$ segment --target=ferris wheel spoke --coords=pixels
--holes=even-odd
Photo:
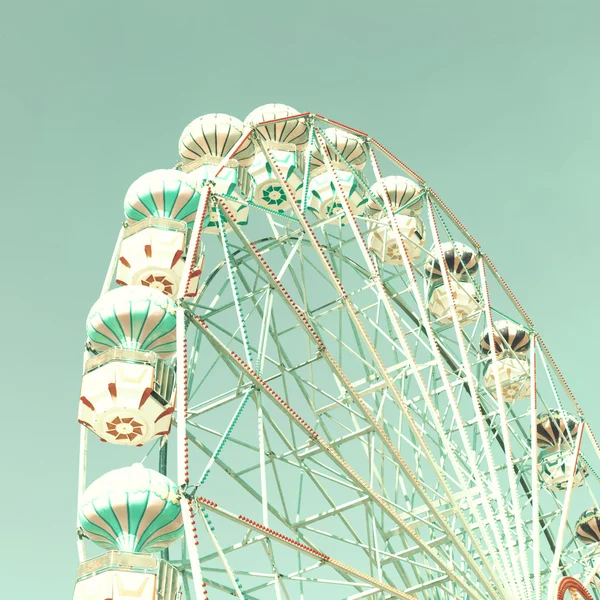
[[[293,529],[293,525],[286,521],[285,517],[283,517],[271,508],[271,509],[275,516],[277,516],[281,522],[287,525],[291,529]],[[303,541],[310,543],[306,540],[304,534],[303,536],[299,530],[295,533],[297,533]],[[261,496],[256,492],[250,488],[249,488],[255,495],[258,500]],[[225,467],[231,476],[232,474],[231,468]],[[196,443],[197,443],[197,440],[192,440]],[[244,485],[244,482],[241,483]],[[203,562],[205,561],[200,561]]]
[[[261,533],[264,537],[280,545],[290,547],[296,551],[321,560],[323,565],[330,566],[336,570],[375,587],[381,591],[386,591],[399,598],[404,598],[407,600],[415,600],[415,598],[404,592],[355,569],[338,560],[295,542],[286,536],[242,516],[237,516],[223,508],[207,502],[202,499],[198,499],[196,503],[204,505],[208,511],[216,513],[227,519],[243,525],[256,531]]]
[[[530,390],[530,428],[531,446],[530,450],[531,462],[531,472],[530,476],[531,484],[531,533],[533,553],[532,561],[533,563],[533,580],[534,596],[535,600],[541,600],[542,594],[541,577],[540,573],[541,569],[540,550],[540,514],[538,470],[538,444],[536,427],[537,415],[537,390],[536,337],[533,335],[529,352],[531,389]]]
[[[206,593],[202,593],[205,598],[208,593],[208,589],[216,590],[224,593],[229,596],[235,596],[235,589],[231,587],[226,585],[219,581],[211,578],[205,578],[206,589],[207,587]],[[193,580],[193,576],[191,572],[187,570],[183,571],[184,578],[188,578]],[[259,598],[255,596],[248,595],[247,597],[252,600],[259,600]],[[190,600],[193,600],[194,596],[189,596]],[[188,592],[189,594],[189,587]]]
[[[371,273],[375,270],[374,264],[366,249],[364,242],[360,237],[354,218],[349,208],[347,200],[344,195],[344,192],[338,182],[334,179],[336,182],[336,186],[344,207],[345,212],[359,242],[359,246],[361,247],[363,255],[371,267]],[[323,150],[324,155],[329,167],[330,171],[333,172],[333,168],[327,155],[327,151]],[[377,356],[369,342],[363,337],[363,340],[366,342],[367,346],[371,348],[371,353]],[[325,259],[324,265],[326,273],[330,268],[329,264]],[[335,282],[339,282],[336,275],[332,273],[332,277]],[[345,293],[339,283],[340,292],[344,297]],[[308,223],[305,223],[305,230],[310,230]],[[353,311],[351,309],[347,311],[352,317]],[[325,146],[321,139],[321,147],[324,148]],[[403,242],[401,240],[399,244],[403,246]],[[319,134],[317,132],[317,138],[319,138]],[[479,555],[483,555],[481,551]],[[409,262],[407,259],[405,263]],[[381,375],[385,377],[384,373]],[[487,544],[491,547],[491,544]],[[466,559],[469,560],[470,557]]]
[[[428,554],[450,574],[451,578],[470,595],[476,597],[480,596],[466,583],[466,579],[457,579],[457,571],[449,570],[444,562],[422,542],[419,536],[405,525],[403,521],[380,496],[374,493],[366,484],[333,449],[317,436],[309,425],[303,425],[298,419],[290,421],[299,427],[304,428],[312,436],[315,441],[325,449],[329,457],[333,459],[355,482],[371,496],[372,500],[377,504],[399,525],[404,528],[406,532],[413,540],[422,545],[424,552]],[[291,409],[265,385],[261,378],[256,375],[249,366],[244,364],[240,357],[233,356],[230,360],[237,365],[262,389],[263,393],[274,400],[278,406],[288,413]],[[201,328],[214,346],[220,347],[221,342],[206,327],[198,317],[194,317],[193,322]],[[450,530],[449,535],[459,541]],[[229,353],[223,352],[224,357]]]
[[[321,566],[322,562],[319,562],[297,572],[284,575],[285,579],[293,579],[304,572],[307,572]],[[271,582],[256,586],[254,588],[246,589],[244,593],[253,593],[271,585],[274,581],[272,580]],[[243,544],[245,545],[258,541],[264,543],[265,537],[261,535],[261,536],[250,539]],[[230,552],[240,548],[240,544],[235,545],[230,547],[225,551]],[[352,582],[351,578],[343,571],[341,573],[351,584],[355,585],[356,581]],[[201,560],[209,560],[212,556],[206,556]],[[239,574],[243,572],[239,569],[235,570]],[[249,573],[247,574],[256,576],[256,573]],[[250,528],[247,532],[251,532]]]
[[[516,583],[522,597],[529,594],[529,576],[525,568],[524,539],[519,533],[521,529],[519,504],[516,495],[516,487],[512,466],[512,459],[504,409],[504,402],[501,395],[499,401],[501,419],[505,442],[508,446],[505,453],[507,458],[507,471],[511,493],[512,505],[512,512],[517,522],[517,538],[520,550],[519,555],[521,560],[517,561],[513,552],[509,553],[516,579]],[[462,330],[458,319],[456,305],[451,291],[448,295],[452,299],[450,306],[452,321],[461,356],[461,361],[469,382],[472,391],[474,402],[478,402],[477,391],[477,384],[471,368],[470,363],[464,343]],[[511,545],[512,532],[509,526],[506,511],[510,509],[505,501],[497,495],[498,507],[502,512],[501,521],[504,526],[504,532]],[[438,253],[442,254],[440,237],[435,220],[432,204],[430,199],[427,204],[431,229],[434,235],[434,240]],[[451,283],[447,265],[443,259],[439,261],[445,288],[451,290]],[[485,283],[484,274],[482,270],[482,286],[486,289],[484,294],[488,309],[488,325],[491,330],[491,317],[489,313],[489,300]],[[495,468],[489,453],[488,455],[488,463],[492,477],[495,478]],[[502,389],[497,379],[497,389]],[[493,482],[496,487],[499,483]]]
[[[317,481],[322,478],[329,480],[333,480],[328,476],[323,473],[320,473],[314,466],[306,471],[306,473],[320,490],[323,495],[328,501],[332,507],[332,510],[327,512],[327,517],[331,514],[343,512],[340,510],[336,510],[336,505],[324,489]],[[291,526],[297,530],[306,523],[297,521]],[[329,468],[325,465],[317,462],[316,464],[326,471]],[[345,523],[352,533],[352,529],[346,520]],[[354,533],[353,534],[357,540],[359,539],[358,534]],[[352,486],[352,489],[357,489],[356,487]],[[339,479],[336,480],[340,483]]]
[[[255,490],[253,486],[246,482],[243,477],[236,473],[235,469],[219,458],[215,458],[214,462],[246,492],[253,497],[255,500],[260,501],[261,497],[259,492]],[[213,452],[189,432],[188,431],[188,436],[191,442],[208,457],[212,456]],[[280,514],[278,510],[271,504],[269,504],[268,508],[271,514],[281,522],[289,526],[290,525],[284,515]],[[200,487],[198,491],[202,491]]]
[[[431,346],[437,350],[435,341],[431,332],[424,310],[420,296],[416,290],[416,285],[414,285],[415,293],[421,313],[424,324],[425,323],[431,342]],[[437,358],[440,371],[443,381],[444,379],[448,396],[452,399],[453,395],[451,387],[447,381],[444,367],[439,361],[439,354]],[[410,264],[405,256],[404,258],[407,272],[412,273]],[[402,252],[405,253],[404,244],[400,239],[400,243],[402,248]],[[469,448],[468,444],[465,440],[463,441],[465,448]],[[459,422],[461,421],[457,411],[456,414]],[[498,540],[498,534],[494,533],[497,540]],[[488,515],[490,510],[488,504]],[[490,547],[489,541],[487,546]],[[485,533],[484,529],[481,533]],[[474,472],[477,476],[477,471]],[[437,352],[433,353],[437,355]]]
[[[500,379],[497,354],[495,344],[491,344],[491,367],[493,371],[496,388],[498,392],[498,400],[501,428],[505,445],[506,467],[506,472],[508,479],[512,504],[512,514],[515,519],[517,540],[520,550],[520,563],[529,597],[531,597],[531,580],[528,569],[525,548],[525,536],[521,512],[521,504],[518,497],[513,460],[512,439],[507,420],[506,407]],[[485,263],[481,261],[480,269],[482,290],[488,331],[491,339],[494,333],[488,288],[486,276]]]
[[[293,362],[289,358],[283,347],[278,341],[278,337],[276,333],[277,329],[275,320],[273,317],[271,332],[271,336],[275,342],[279,359],[279,364],[284,364],[289,367],[289,371],[300,388],[301,392],[309,404],[311,406],[309,395],[305,386],[309,387],[313,386],[312,382],[308,379],[304,379],[300,374],[296,373],[296,369],[292,369]],[[282,371],[282,384],[287,397],[287,387],[285,373]],[[240,276],[241,281],[246,285],[244,278]],[[259,314],[262,314],[260,307],[257,307]],[[277,361],[271,360],[272,364],[277,364]],[[298,368],[301,368],[306,365],[302,365]],[[318,390],[323,394],[323,390]],[[266,334],[265,336],[265,344],[266,342]]]
[[[558,389],[551,374],[551,370],[560,382],[561,388],[566,396],[566,400],[574,406],[576,411],[580,414],[580,410],[573,394],[566,382],[539,334],[535,335],[540,347],[540,352],[536,354],[540,359],[542,365],[547,376],[549,392],[560,409],[561,414],[565,415]],[[485,262],[489,267],[494,278],[500,285],[506,294],[512,304],[517,310],[523,319],[533,328],[533,324],[526,312],[515,297],[512,291],[498,272],[488,255],[483,255]],[[550,527],[552,523],[544,523],[545,515],[540,515],[541,531],[553,553],[555,548],[554,535],[558,532]],[[540,391],[541,386],[538,380],[538,395],[546,408],[552,404],[545,401]],[[566,573],[561,565],[561,569],[566,576]],[[575,441],[571,439],[571,444]]]
[[[315,468],[311,469],[310,474],[311,476],[318,475],[318,471],[316,471],[313,469]],[[231,473],[231,469],[230,467],[226,470]],[[193,437],[193,441],[196,442],[196,441]],[[258,495],[257,496],[258,498]]]
[[[279,473],[278,466],[281,464],[287,467],[287,464],[272,459],[269,464],[272,471],[273,478],[275,482],[279,500],[286,518],[289,523],[292,518],[289,512],[289,508],[286,501],[286,497],[283,490],[282,481]],[[269,441],[268,435],[265,430],[264,433],[268,456],[276,456]],[[278,434],[279,432],[274,424],[272,419],[269,419],[269,423]]]
[[[307,474],[315,486],[321,493],[331,507],[331,509],[321,514],[314,517],[309,517],[303,521],[295,521],[292,525],[292,529],[298,534],[302,533],[302,537],[306,539],[307,532],[312,532],[318,535],[319,531],[310,527],[310,524],[332,516],[338,517],[334,520],[341,522],[346,530],[352,537],[352,539],[343,538],[338,535],[327,536],[339,542],[343,542],[362,549],[367,559],[372,559],[366,548],[361,543],[361,537],[351,523],[349,518],[344,512],[350,511],[355,507],[364,503],[360,497],[358,503],[351,501],[340,507],[331,496],[319,482],[317,477],[314,477],[310,470],[307,470]]]
[[[402,240],[398,238],[398,243],[401,249],[406,272],[412,277],[412,286],[417,303],[418,309],[430,340],[431,347],[438,362],[439,371],[445,384],[449,398],[452,399],[453,395],[452,389],[449,385],[443,364],[437,351],[437,345],[426,314],[425,309],[418,290],[411,265],[406,255],[406,250]],[[495,528],[495,521],[491,514],[491,506],[486,502],[487,513],[490,520],[496,541],[500,543],[501,553],[506,572],[511,572],[507,567],[507,559],[503,549],[502,542],[499,542],[499,535]],[[379,169],[376,157],[371,151],[371,160],[378,178],[380,178]],[[491,455],[488,449],[486,454],[490,468],[488,472],[496,473],[493,464],[490,460]],[[388,203],[386,210],[390,211],[389,200],[384,194],[384,198]],[[505,519],[504,522],[504,530],[507,534],[508,528]],[[485,437],[485,428],[480,426],[480,431]],[[463,440],[464,447],[469,448],[468,442]],[[456,416],[460,424],[461,419],[457,411]],[[498,490],[496,492],[496,501],[499,500]],[[394,230],[394,234],[399,236],[399,231]],[[453,315],[454,323],[457,315]],[[488,498],[483,495],[484,501]],[[480,480],[479,486],[483,485]],[[483,529],[481,533],[486,533]],[[441,263],[443,267],[443,261]]]
[[[200,510],[198,513],[205,527],[206,532],[215,550],[223,565],[228,578],[231,583],[232,588],[239,600],[244,600],[240,588],[225,554],[222,549],[212,528],[207,517],[204,513],[206,511]]]

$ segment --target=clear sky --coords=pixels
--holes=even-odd
[[[283,102],[303,111],[318,112],[371,133],[426,179],[483,245],[540,330],[598,434],[600,423],[596,382],[600,280],[598,268],[600,81],[598,77],[600,4],[595,0],[487,0],[307,0],[295,3],[273,0],[196,2],[23,0],[0,5],[0,155],[3,271],[2,428],[1,548],[2,598],[62,600],[71,596],[77,564],[74,535],[78,441],[77,410],[85,316],[99,293],[122,216],[122,199],[129,184],[145,171],[175,165],[178,139],[183,127],[197,115],[222,111],[243,119],[253,108],[268,102]]]

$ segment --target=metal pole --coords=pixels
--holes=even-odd
[[[168,440],[167,436],[164,436],[160,447],[159,454],[159,463],[158,468],[159,472],[163,475],[167,475],[167,469],[168,447]],[[169,548],[164,548],[161,552],[161,558],[166,561],[169,561],[170,555]]]

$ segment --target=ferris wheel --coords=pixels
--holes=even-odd
[[[295,600],[421,599],[530,600],[600,597],[599,449],[596,439],[538,331],[479,244],[426,182],[368,134],[321,116],[274,103],[254,110],[243,122],[225,114],[204,115],[186,126],[179,141],[180,162],[172,169],[152,171],[135,180],[125,195],[125,217],[99,299],[89,312],[79,413],[81,428],[77,530],[80,561],[74,599],[196,600],[225,598]]]

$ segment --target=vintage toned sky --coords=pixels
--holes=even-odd
[[[3,336],[2,535],[2,598],[63,600],[71,595],[77,564],[74,536],[78,429],[76,417],[85,316],[98,295],[122,215],[122,199],[127,186],[143,172],[175,164],[179,133],[192,118],[208,112],[226,112],[241,118],[263,102],[284,102],[304,111],[318,112],[371,133],[427,179],[485,247],[544,336],[596,431],[600,431],[599,395],[596,386],[599,281],[598,266],[600,83],[598,77],[600,4],[594,0],[506,0],[500,3],[483,0],[307,0],[295,3],[278,0],[182,1],[175,3],[146,0],[64,1],[5,2],[0,9],[0,171],[2,175]]]

